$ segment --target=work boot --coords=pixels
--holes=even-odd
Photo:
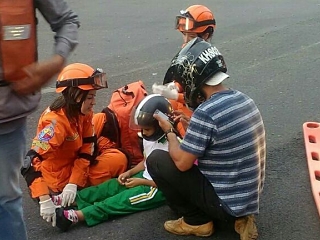
[[[256,240],[258,237],[258,233],[255,221],[255,219],[254,215],[247,215],[249,216],[242,217],[237,219],[234,226],[235,230],[240,236],[240,240]]]
[[[56,208],[55,213],[56,211],[56,226],[61,230],[64,232],[67,231],[72,224],[72,221],[69,220],[65,217],[64,212],[65,208],[61,207],[62,208]]]
[[[201,237],[208,237],[212,235],[214,231],[213,223],[212,221],[205,224],[199,225],[190,225],[185,222],[182,217],[177,220],[173,220],[167,221],[164,224],[164,228],[169,232],[178,235],[193,235]]]

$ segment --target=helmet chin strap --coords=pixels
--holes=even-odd
[[[157,141],[164,136],[164,132],[163,131],[158,124],[155,131],[151,136],[147,136],[143,134],[143,133],[142,131],[142,136],[145,140],[150,141]]]

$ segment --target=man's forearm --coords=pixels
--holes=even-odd
[[[35,6],[41,13],[46,20],[50,25],[52,31],[55,32],[54,38],[55,40],[54,49],[54,53],[60,55],[66,59],[78,44],[78,29],[80,25],[79,19],[77,14],[69,7],[66,1],[62,0],[35,0]]]
[[[173,132],[167,134],[167,138],[169,143],[169,153],[171,157],[174,162],[178,162],[179,160],[179,156],[180,142],[179,142],[177,137],[175,133]]]
[[[181,171],[186,171],[190,169],[192,167],[195,160],[196,158],[197,160],[197,156],[194,155],[184,151],[180,148],[180,142],[175,133],[171,133],[171,132],[167,134],[167,136],[169,144],[169,153],[176,167]]]

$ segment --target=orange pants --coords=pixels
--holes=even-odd
[[[119,175],[127,170],[127,159],[125,155],[120,150],[111,148],[109,149],[104,149],[103,151],[96,159],[98,162],[94,165],[90,166],[89,171],[89,175],[87,184],[89,185],[87,186],[95,186],[112,178],[118,177]]]

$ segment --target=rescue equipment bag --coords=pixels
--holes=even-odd
[[[138,135],[139,130],[134,130],[129,127],[130,117],[133,108],[137,106],[140,101],[148,94],[145,88],[143,81],[139,80],[128,84],[114,91],[112,94],[110,102],[108,106],[101,111],[106,114],[106,122],[103,127],[101,135],[108,138],[117,144],[117,148],[119,148],[125,152],[131,163],[129,167],[136,165],[144,159],[142,145],[142,139]]]

